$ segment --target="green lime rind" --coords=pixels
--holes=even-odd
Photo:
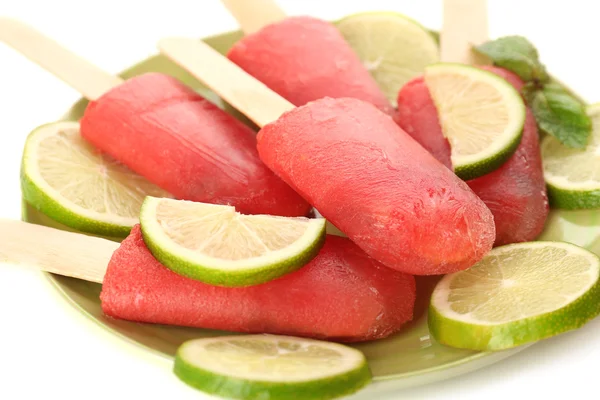
[[[550,206],[554,208],[573,210],[590,209],[596,209],[600,208],[600,188],[593,190],[571,190],[559,187],[547,182],[547,190]]]
[[[175,251],[167,249],[168,245],[163,238],[159,238],[160,229],[154,215],[154,211],[160,199],[151,197],[147,197],[142,206],[140,214],[140,222],[142,235],[146,245],[155,258],[172,271],[180,275],[212,285],[227,287],[241,287],[252,286],[268,282],[300,269],[316,257],[325,242],[326,236],[326,219],[314,219],[321,224],[320,230],[309,245],[292,254],[284,259],[278,259],[270,263],[253,268],[247,268],[242,265],[238,268],[221,269],[218,264],[209,265],[198,262],[198,258]]]
[[[334,376],[302,382],[277,382],[249,380],[231,376],[225,376],[194,365],[193,361],[187,360],[185,354],[185,343],[178,349],[175,359],[173,371],[180,380],[190,386],[203,392],[225,398],[249,400],[260,400],[264,399],[275,400],[326,400],[353,394],[367,385],[371,382],[372,376],[366,360],[363,355],[363,362],[352,370]]]
[[[430,86],[430,79],[437,74],[443,76],[462,76],[480,82],[485,82],[502,94],[502,98],[506,101],[510,119],[505,131],[500,133],[493,145],[475,154],[461,155],[452,150],[452,162],[455,174],[464,180],[471,180],[485,175],[492,172],[502,166],[517,150],[522,138],[526,115],[526,107],[521,96],[517,90],[504,79],[491,72],[476,67],[453,63],[437,63],[426,67],[425,75],[425,82],[432,93],[432,97],[438,110],[443,109],[444,103],[436,97],[434,88]]]
[[[93,219],[79,214],[65,207],[37,186],[34,181],[29,178],[25,171],[25,167],[21,167],[21,187],[23,198],[33,207],[40,212],[58,223],[73,229],[79,232],[117,239],[122,239],[128,236],[133,226],[134,225],[123,225],[113,224]]]
[[[62,125],[77,124],[74,122],[60,122],[42,125],[31,132],[26,141],[22,158],[20,174],[21,178],[21,188],[23,198],[33,207],[50,218],[61,224],[80,232],[116,238],[125,238],[130,232],[135,223],[125,225],[112,223],[88,217],[62,204],[60,199],[54,194],[52,190],[46,190],[42,189],[43,183],[38,180],[42,178],[35,178],[36,174],[31,173],[30,168],[35,159],[34,150],[31,144],[34,140],[34,136],[43,129],[49,127],[56,125]]]
[[[503,150],[492,157],[474,163],[462,164],[458,163],[453,165],[455,174],[463,180],[471,180],[488,174],[499,168],[514,155],[521,142],[523,130],[519,135],[514,137],[513,141]]]
[[[481,351],[498,351],[512,348],[555,336],[581,327],[600,314],[600,274],[599,277],[587,291],[573,301],[555,310],[516,321],[497,324],[481,324],[469,323],[446,317],[431,301],[428,312],[428,325],[431,336],[438,342],[451,347]],[[587,252],[590,257],[595,259],[600,270],[600,258],[594,254],[572,244],[567,244]],[[515,244],[507,246],[518,246],[521,244]],[[559,242],[562,246],[567,243]]]

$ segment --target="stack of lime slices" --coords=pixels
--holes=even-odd
[[[109,157],[101,154],[80,136],[78,122],[63,121],[44,125],[34,130],[27,138],[22,161],[21,182],[23,197],[29,204],[57,222],[82,232],[117,238],[121,238],[128,235],[133,225],[139,222],[138,216],[144,198],[148,195],[163,197],[169,197],[168,193],[133,172]]]

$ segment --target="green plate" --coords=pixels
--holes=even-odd
[[[487,353],[455,349],[438,344],[431,339],[427,327],[425,314],[430,293],[437,278],[418,278],[418,302],[414,321],[393,337],[378,341],[359,344],[354,346],[365,353],[376,380],[396,380],[397,387],[406,387],[445,379],[486,366],[520,351],[523,347],[507,351]],[[227,334],[223,332],[197,329],[134,323],[107,318],[102,313],[99,299],[100,285],[70,278],[48,274],[49,278],[59,292],[63,295],[79,310],[100,325],[122,337],[167,357],[173,357],[178,346],[187,339]],[[570,241],[588,248],[600,254],[600,211],[552,211],[543,239]],[[204,95],[227,110],[231,109],[190,75],[162,56],[155,56],[136,65],[123,73],[124,78],[148,72],[161,72],[174,76],[198,90]],[[68,230],[24,202],[23,207],[23,219],[27,221]],[[232,32],[206,39],[207,43],[222,52],[226,52],[234,42],[241,37],[241,32]],[[82,99],[72,107],[64,119],[77,120],[82,116],[87,102]]]

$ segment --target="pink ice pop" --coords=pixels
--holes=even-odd
[[[293,216],[307,215],[310,205],[269,170],[260,160],[256,148],[256,135],[252,130],[187,87],[174,78],[159,73],[151,73],[135,77],[110,90],[99,98],[89,104],[81,121],[81,135],[99,149],[126,165],[131,169],[181,199],[219,204],[231,204],[242,213]]]
[[[295,105],[299,106],[326,96],[335,98],[344,97],[356,98],[371,103],[386,113],[393,114],[394,110],[385,96],[355,53],[332,23],[311,17],[289,17],[281,21],[264,26],[261,30],[246,36],[236,43],[228,53],[228,57],[242,68]]]
[[[496,230],[495,245],[500,245],[533,240],[542,232],[549,209],[543,174],[536,121],[528,109],[521,142],[514,155],[496,171],[479,178],[466,182],[470,187],[486,204],[494,215]],[[441,130],[436,109],[423,78],[416,78],[401,89],[398,98],[398,107],[399,123],[410,135],[439,160],[450,167],[450,148]],[[522,89],[523,83],[516,74],[498,67],[482,67],[504,78],[518,90]]]
[[[451,170],[453,168],[451,160],[451,150],[449,141],[444,136],[437,115],[437,109],[421,76],[410,81],[403,86],[400,91],[397,100],[398,107],[396,121],[401,127],[406,132],[417,141],[439,161]],[[437,118],[430,118],[433,114]],[[434,134],[425,134],[430,132]]]
[[[351,98],[334,99],[325,98],[291,110],[263,128],[258,134],[258,148],[261,159],[285,181],[320,211],[322,215],[335,225],[368,254],[389,267],[408,273],[419,275],[443,274],[465,269],[471,266],[490,250],[495,237],[493,218],[489,210],[467,185],[434,158],[406,133],[388,116],[370,104]]]
[[[101,295],[102,307],[107,316],[140,322],[175,325],[249,333],[273,333],[352,342],[379,339],[395,333],[408,321],[412,319],[416,288],[413,277],[385,267],[369,257],[348,239],[329,235],[324,246],[316,258],[298,271],[261,285],[239,288],[230,288],[211,286],[176,274],[160,264],[151,254],[144,244],[139,226],[136,226],[111,259],[105,276]]]

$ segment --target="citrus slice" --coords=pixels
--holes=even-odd
[[[441,63],[427,67],[423,76],[438,111],[441,126],[444,136],[450,141],[452,164],[458,176],[466,180],[482,176],[498,168],[515,152],[521,140],[525,117],[525,105],[519,93],[505,80],[490,72],[477,68],[459,64]]]
[[[454,347],[485,351],[507,349],[553,336],[580,327],[600,313],[600,260],[595,254],[570,243],[541,241],[507,245],[495,248],[473,267],[467,270],[445,276],[434,289],[429,310],[429,326],[431,334],[438,342]]]
[[[371,381],[371,374],[364,355],[357,350],[343,345],[315,340],[273,335],[249,335],[208,338],[192,340],[185,343],[178,349],[174,366],[174,373],[185,383],[204,392],[223,397],[237,399],[302,400],[326,400],[354,393]]]
[[[109,157],[101,154],[80,136],[78,122],[64,121],[40,126],[29,135],[25,145],[21,169],[21,185],[24,199],[35,208],[56,221],[79,231],[99,235],[121,238],[128,235],[133,225],[139,222],[138,216],[141,206],[146,195],[169,197],[169,194]]]
[[[541,148],[544,170],[544,176],[547,184],[550,201],[554,207],[568,209],[583,209],[600,208],[600,103],[588,106],[587,112],[592,122],[592,132],[587,147],[583,149],[576,149],[564,146],[555,137],[548,135],[543,139]]]
[[[423,73],[425,66],[439,61],[439,47],[433,35],[417,22],[401,14],[392,12],[364,12],[345,17],[336,23],[339,30],[370,72],[392,104],[396,106],[398,92],[403,85],[413,78]]]
[[[146,244],[156,259],[173,271],[181,275],[213,285],[224,286],[248,286],[264,283],[296,270],[304,265],[317,255],[324,242],[326,221],[321,218],[312,219],[301,217],[294,218],[265,215],[243,215],[235,211],[235,207],[161,198],[148,197],[143,204],[140,216],[142,232]]]

